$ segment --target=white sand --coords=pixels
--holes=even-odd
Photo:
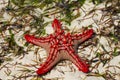
[[[65,63],[63,62],[64,63],[59,63],[55,68],[50,71],[51,72],[46,75],[42,77],[50,79],[61,78],[58,80],[106,80],[101,77],[97,77],[93,76],[88,77],[85,75],[88,75],[80,71],[78,71],[75,65],[71,64],[72,63],[68,61],[64,62],[69,65],[64,66],[60,66],[58,65]],[[13,79],[12,75],[16,75],[17,76],[21,75],[21,72],[17,71],[24,68],[21,68],[23,64],[24,65],[36,64],[34,63],[36,62],[32,61],[36,59],[36,57],[34,53],[34,49],[35,51],[36,46],[33,48],[32,49],[33,51],[30,51],[28,55],[27,53],[23,59],[22,59],[15,57],[12,58],[15,60],[8,62],[4,62],[2,66],[8,63],[8,65],[5,65],[10,67],[11,74],[8,77],[5,73],[6,70],[7,72],[7,68],[2,68],[4,69],[0,70],[0,78],[3,80],[11,80]],[[84,13],[82,13],[83,15],[75,20],[70,24],[73,24],[69,27],[72,31],[75,26],[77,31],[77,29],[79,29],[84,26],[84,27],[92,24],[93,26],[94,31],[97,33],[98,33],[97,30],[99,28],[94,22],[92,18],[84,20],[82,20],[80,24],[79,24],[77,20],[82,19],[84,15]],[[22,47],[24,46],[25,40],[24,41],[20,40],[19,39],[23,37],[23,33],[25,32],[21,31],[19,33],[15,35],[15,40],[18,45]],[[104,45],[106,50],[110,51],[112,49],[108,46],[108,42],[105,37],[98,38],[100,39],[99,45],[100,44]],[[109,65],[114,65],[120,65],[120,56],[116,56],[118,57],[114,57],[110,62]],[[39,54],[38,54],[41,58],[45,58],[46,60],[46,53],[44,49],[40,49]],[[92,4],[88,3],[83,6],[86,8],[83,8],[87,11],[88,11],[94,7]],[[78,54],[82,55],[80,54],[82,53],[86,55],[90,54],[91,48],[89,47],[84,49],[86,50]],[[106,70],[107,65],[106,64],[104,68],[102,65],[99,65],[98,70],[99,70],[101,74],[102,73]],[[46,27],[46,32],[49,34],[53,32],[52,27],[51,29],[51,24]],[[120,75],[120,69],[115,68],[114,70],[112,66],[110,69],[109,67],[109,70],[114,72],[116,70]],[[101,17],[101,13],[102,12],[98,11],[98,16],[95,16],[94,19],[96,20],[100,18]],[[4,19],[7,20],[8,20],[12,17],[10,16],[6,13],[4,15]],[[31,67],[27,66],[29,67],[25,67],[34,71],[37,69],[33,67]],[[75,70],[75,72],[71,71],[70,67],[73,67]],[[120,80],[120,78],[117,74],[116,76],[116,80]],[[92,52],[91,58],[94,57],[95,54],[93,54],[94,52]],[[1,5],[0,4],[0,9],[5,6]],[[38,75],[35,72],[31,75]],[[94,51],[98,48],[98,45],[95,49],[94,47]],[[14,66],[14,64],[15,64],[18,63],[20,64]],[[98,7],[104,6],[102,5]],[[25,49],[28,47],[24,47]],[[27,79],[27,80],[31,80],[29,79],[31,78]],[[63,70],[64,74],[62,73]],[[36,66],[39,67],[39,65]],[[59,72],[60,70],[61,72]],[[25,74],[24,72],[23,74]],[[24,80],[23,78],[22,80]]]

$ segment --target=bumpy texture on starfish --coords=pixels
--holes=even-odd
[[[79,70],[85,72],[85,73],[89,72],[89,68],[85,61],[81,60],[79,56],[75,53],[77,53],[77,48],[79,43],[81,43],[85,41],[91,37],[93,33],[93,30],[91,29],[85,31],[81,34],[75,34],[65,33],[63,29],[62,31],[61,24],[57,19],[54,19],[53,23],[52,24],[53,30],[54,28],[54,33],[47,36],[48,37],[43,37],[37,38],[31,35],[26,34],[25,37],[26,41],[28,42],[44,48],[45,48],[46,52],[48,53],[48,57],[46,61],[46,62],[43,63],[40,68],[36,71],[38,75],[40,75],[44,74],[48,72],[52,69],[54,65],[58,63],[59,61],[63,60],[67,59],[65,60],[69,60],[71,61],[77,66]]]

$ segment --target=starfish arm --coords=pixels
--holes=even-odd
[[[40,68],[37,68],[39,69],[35,72],[39,75],[42,75],[50,71],[53,67],[60,59],[60,57],[59,57],[56,49],[52,48],[50,51],[49,55],[46,61],[42,64]]]
[[[82,43],[83,42],[91,37],[93,33],[93,29],[88,29],[90,30],[87,30],[81,34],[70,35],[72,36],[72,40],[74,40],[78,42],[78,43]]]
[[[27,42],[37,45],[42,47],[43,44],[49,42],[50,40],[50,38],[49,37],[45,37],[37,38],[32,35],[25,34],[27,35],[24,36]]]
[[[70,56],[70,60],[77,66],[77,68],[83,72],[87,73],[88,72],[89,72],[88,64],[86,64],[86,62],[80,59],[81,58],[77,55],[72,47],[73,46],[71,46],[67,48],[67,51]]]
[[[61,27],[61,25],[58,19],[54,19],[53,23],[52,21],[52,26],[53,28],[60,29]]]
[[[62,26],[59,20],[58,19],[54,19],[53,23],[52,21],[52,26],[56,34],[57,32],[58,35],[64,33],[64,29],[63,31],[62,29],[61,25]]]

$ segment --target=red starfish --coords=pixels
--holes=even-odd
[[[47,59],[45,63],[42,64],[40,68],[36,71],[38,75],[41,75],[46,73],[50,71],[53,67],[58,62],[62,60],[66,60],[65,59],[72,61],[78,68],[80,70],[86,73],[89,72],[88,64],[86,64],[86,62],[80,59],[80,57],[76,54],[77,52],[76,50],[78,46],[78,44],[83,42],[91,37],[93,33],[93,30],[91,29],[85,31],[81,34],[75,34],[73,35],[69,33],[65,34],[64,30],[61,29],[61,25],[59,21],[56,19],[55,18],[52,24],[52,26],[55,32],[46,37],[43,37],[37,38],[31,35],[26,34],[25,37],[25,38],[27,41],[28,42],[44,48],[45,48],[48,54],[49,54]]]

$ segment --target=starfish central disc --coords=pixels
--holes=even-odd
[[[69,35],[64,34],[64,32],[62,32],[60,36],[60,33],[59,35],[57,34],[51,35],[50,39],[51,37],[50,45],[51,43],[51,47],[56,48],[56,46],[58,50],[65,50],[68,46],[72,46],[73,44],[73,42],[71,36]]]

